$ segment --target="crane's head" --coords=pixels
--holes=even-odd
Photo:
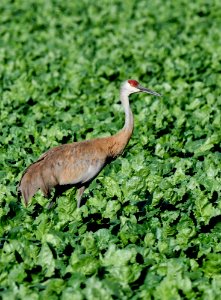
[[[147,88],[141,86],[138,81],[132,79],[128,79],[130,80],[125,81],[122,86],[121,89],[122,92],[127,94],[128,95],[135,93],[143,92],[146,93],[151,94],[157,96],[161,96],[160,94]]]

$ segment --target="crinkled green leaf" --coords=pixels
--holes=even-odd
[[[55,266],[55,260],[54,260],[52,252],[47,243],[43,243],[40,252],[38,256],[38,265],[42,266],[43,269],[45,273],[45,276],[48,277],[52,276],[54,274]]]

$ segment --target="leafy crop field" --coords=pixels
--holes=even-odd
[[[90,1],[29,0],[0,0],[0,88],[1,126],[0,175],[0,299],[6,300],[19,299],[25,300],[48,299],[76,300],[143,299],[175,300],[180,299],[220,299],[221,289],[221,204],[220,200],[221,180],[220,174],[221,158],[220,150],[221,132],[220,128],[221,118],[221,2],[217,0],[177,1],[114,0]],[[160,99],[146,95],[133,95],[130,100],[135,120],[134,134],[123,155],[104,169],[87,190],[84,197],[86,203],[77,211],[76,206],[75,189],[70,190],[60,197],[52,210],[47,210],[48,201],[38,192],[27,209],[16,197],[16,187],[24,169],[50,147],[65,143],[114,134],[123,126],[124,116],[119,100],[119,88],[122,81],[130,78],[139,80],[144,85],[164,95]]]

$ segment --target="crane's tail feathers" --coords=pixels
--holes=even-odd
[[[43,158],[42,158],[28,167],[24,172],[19,184],[18,191],[22,196],[23,196],[25,205],[26,207],[31,199],[39,189],[41,189],[45,197],[50,197],[50,192],[51,188],[55,186],[57,184],[57,180],[51,170],[51,166],[50,164],[45,166],[43,162]]]
[[[24,181],[26,180],[22,180],[21,185],[19,187],[18,195],[19,199],[21,194],[22,195],[24,199],[24,203],[26,207],[27,207],[30,200],[34,195],[37,192],[38,188],[38,187],[32,185],[31,183],[27,184],[28,183]]]
[[[24,199],[25,206],[27,207],[28,204],[30,200],[41,186],[42,185],[42,181],[40,173],[38,167],[39,167],[38,164],[34,163],[26,169],[20,181],[18,188],[18,197],[19,199],[21,194],[22,195]]]

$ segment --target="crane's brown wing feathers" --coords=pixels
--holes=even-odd
[[[37,190],[41,189],[45,196],[49,195],[52,188],[58,185],[73,185],[86,183],[92,180],[102,169],[106,162],[106,153],[99,147],[99,143],[97,144],[92,143],[89,141],[84,142],[75,143],[58,146],[49,150],[40,156],[38,160],[29,166],[24,173],[19,184],[19,188],[25,200],[27,206],[29,199],[33,197]]]

